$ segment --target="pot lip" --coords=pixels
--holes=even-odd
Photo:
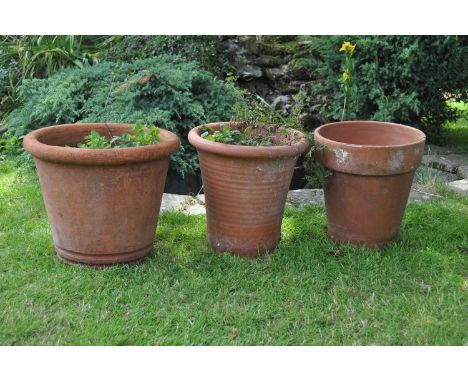
[[[323,143],[336,146],[345,147],[351,147],[359,149],[398,149],[420,144],[425,142],[426,138],[425,134],[421,131],[413,127],[401,124],[390,122],[375,121],[363,120],[355,120],[351,121],[345,121],[328,123],[321,126],[314,130],[314,134],[315,138],[319,138]],[[336,125],[353,125],[356,124],[366,124],[364,125],[373,124],[377,124],[383,126],[398,126],[398,127],[413,131],[418,134],[421,138],[407,143],[395,145],[379,145],[359,144],[355,144],[337,141],[325,137],[321,134],[321,130],[329,126]]]
[[[209,123],[197,126],[191,129],[188,136],[188,140],[196,149],[220,155],[247,158],[261,158],[284,157],[295,157],[300,155],[308,148],[310,144],[303,133],[298,130],[290,129],[300,134],[300,138],[295,142],[290,145],[268,146],[250,146],[234,145],[209,141],[200,136],[200,129],[204,126],[211,126],[215,127],[221,124],[226,124],[233,127],[239,123],[232,121],[230,122],[219,122]]]
[[[136,147],[122,148],[96,149],[56,146],[43,143],[40,139],[52,133],[58,133],[64,129],[89,129],[106,127],[110,129],[120,127],[126,128],[134,124],[104,122],[91,122],[89,123],[80,123],[56,125],[40,128],[29,133],[24,137],[23,144],[24,149],[30,153],[33,157],[46,161],[60,163],[90,165],[114,165],[143,162],[155,160],[169,156],[179,148],[180,142],[176,134],[164,129],[160,128],[160,143],[156,144]]]

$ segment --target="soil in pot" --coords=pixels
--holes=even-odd
[[[251,146],[235,145],[209,141],[200,136],[200,131],[204,126],[198,126],[190,131],[188,139],[197,149],[200,161],[205,197],[207,220],[207,239],[211,247],[217,252],[225,252],[244,257],[256,257],[274,249],[278,244],[281,233],[281,225],[287,194],[297,159],[310,145],[302,133],[290,129],[288,137],[284,142],[279,141],[286,138],[281,133],[274,136],[272,146]],[[235,128],[237,123],[214,123],[208,125],[217,131],[224,124]]]
[[[179,140],[176,135],[160,128],[160,143],[138,147],[103,149],[74,148],[93,130],[104,136],[110,134],[115,136],[130,132],[130,125],[107,123],[84,123],[48,127],[33,131],[24,138],[24,148],[33,155],[35,161],[56,250],[59,257],[68,262],[99,266],[136,261],[148,255],[152,249],[158,217],[170,156],[179,146]]]
[[[397,236],[409,195],[415,171],[421,161],[424,149],[425,135],[415,128],[393,123],[362,121],[347,121],[324,125],[315,130],[315,141],[318,146],[317,159],[333,173],[327,180],[325,188],[325,200],[329,235],[332,240],[339,243],[345,242],[372,247],[380,247],[394,240]]]

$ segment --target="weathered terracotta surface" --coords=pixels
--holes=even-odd
[[[82,149],[63,146],[82,143],[85,137],[93,129],[104,135],[119,135],[124,132],[129,132],[129,125],[108,123],[84,123],[47,127],[31,132],[24,138],[24,148],[34,156],[57,254],[60,258],[69,262],[100,266],[135,261],[147,256],[152,248],[155,232],[170,156],[179,146],[179,140],[176,135],[161,128],[159,144],[132,148],[94,149]]]
[[[191,144],[197,148],[199,156],[205,195],[208,231],[207,238],[210,245],[215,251],[226,252],[245,257],[255,257],[275,248],[280,238],[282,218],[288,190],[297,158],[307,149],[308,143],[304,136],[298,132],[298,139],[291,145],[264,147],[254,147],[230,145],[208,141],[200,137],[199,126],[191,130],[188,137]],[[208,124],[217,129],[220,123]]]
[[[420,131],[411,127],[392,123],[363,121],[348,121],[323,125],[314,131],[316,144],[327,146],[325,150],[319,150],[317,156],[324,166],[333,171],[333,175],[329,177],[325,189],[325,200],[327,215],[329,237],[336,242],[345,242],[372,247],[383,246],[397,237],[415,171],[421,161],[424,149],[425,135]]]

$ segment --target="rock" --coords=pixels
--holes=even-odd
[[[297,36],[298,35],[278,35],[280,36],[276,36],[277,41],[280,42],[288,42],[296,40]]]
[[[468,195],[468,154],[457,154],[446,148],[430,144],[426,146],[425,152],[428,153],[423,156],[423,164],[431,168],[431,176],[447,182],[448,187],[459,194]]]
[[[288,81],[285,81],[280,84],[277,85],[277,90],[284,94],[296,94],[301,91],[301,90],[304,86],[304,81],[292,80]]]
[[[281,78],[284,77],[287,71],[287,67],[285,64],[284,66],[277,68],[266,68],[265,70],[265,74],[267,78],[271,81],[276,81]]]
[[[416,176],[415,174],[414,182],[418,183],[420,179],[422,179],[423,184],[425,180],[436,180],[444,182],[449,182],[454,181],[459,179],[458,175],[454,173],[436,169],[437,168],[428,167],[424,165],[420,165],[416,171]]]
[[[288,70],[288,75],[294,80],[298,80],[307,81],[312,79],[312,75],[311,62],[307,59],[301,58],[296,60],[289,63]]]
[[[252,65],[243,65],[237,69],[237,74],[242,78],[247,80],[255,78],[259,78],[263,76],[263,73],[262,68]]]
[[[276,56],[265,55],[261,55],[261,56],[254,58],[254,64],[263,67],[277,67],[282,65],[286,63],[285,62],[284,58]]]
[[[466,165],[462,165],[459,167],[458,168],[458,174],[463,178],[468,178],[468,164]]]
[[[239,44],[234,40],[236,39],[229,39],[224,42],[224,50],[226,54],[234,53],[239,51],[241,48]]]
[[[460,194],[464,195],[468,195],[468,179],[463,179],[459,180],[451,182],[448,183],[448,187],[454,191]]]
[[[459,175],[461,179],[468,177],[468,154],[450,154],[428,154],[424,155],[422,161],[426,166],[434,168],[443,171]]]
[[[181,195],[164,193],[162,198],[161,207],[161,211],[175,211],[184,203],[185,203],[192,198],[191,196],[187,195]]]
[[[293,70],[289,72],[289,74],[290,78],[294,80],[307,81],[311,79],[312,77],[311,73],[310,72],[307,68],[299,67],[301,68],[296,68]]]
[[[205,199],[204,195],[199,195],[195,197],[187,195],[180,195],[164,193],[162,198],[161,211],[176,211],[191,215],[205,214]],[[307,205],[316,204],[324,204],[324,194],[322,189],[301,189],[299,190],[292,190],[288,192],[286,204],[287,207],[301,208]],[[412,188],[408,202],[422,202],[436,200],[444,197],[437,195]],[[457,187],[457,192],[468,194],[468,180],[464,179],[463,181],[452,182],[448,184],[454,187]]]
[[[204,214],[206,213],[205,204],[205,200],[204,195],[198,195],[194,197],[191,197],[188,201],[184,203],[179,206],[179,211],[189,215],[193,215]]]
[[[177,211],[182,212],[189,215],[204,214],[205,213],[204,200],[204,196],[200,197],[201,196],[194,197],[187,195],[181,195],[164,193],[162,198],[161,207],[161,212],[166,211]]]
[[[284,95],[280,95],[274,99],[271,105],[272,108],[276,110],[283,110],[283,111],[288,109],[291,107],[292,99],[290,96]]]
[[[287,206],[292,207],[301,207],[305,205],[312,204],[324,204],[324,195],[322,189],[302,189],[300,190],[292,190],[288,192],[287,201]]]
[[[301,91],[310,95],[311,80],[317,80],[316,75],[310,69],[313,52],[312,47],[315,36],[280,36],[260,35],[258,36],[225,36],[223,40],[223,51],[230,65],[236,68],[239,79],[238,84],[261,97],[271,103],[278,97],[296,94]],[[286,103],[282,101],[279,105],[286,116],[290,111],[295,102],[292,100]],[[318,115],[320,110],[304,110],[304,113]],[[309,106],[314,105],[315,99],[306,101]],[[307,127],[316,127],[317,123],[308,123]],[[312,117],[306,121],[313,121]]]
[[[258,54],[258,47],[257,40],[251,36],[238,36],[239,42],[245,49],[246,53],[254,55]]]
[[[194,197],[194,198],[198,200],[199,202],[200,203],[204,205],[205,203],[205,195],[203,194],[201,194]]]
[[[250,81],[246,80],[242,82],[242,87],[246,89],[255,94],[259,94],[262,98],[267,99],[275,99],[270,86],[270,82],[264,77],[260,78],[251,80]]]
[[[180,212],[182,212],[188,215],[194,215],[205,214],[206,212],[205,207],[204,205],[196,204],[192,204],[183,209],[180,210]]]
[[[324,204],[324,198],[322,189],[302,189],[300,190],[292,190],[288,192],[287,201],[287,206],[292,207],[302,207],[309,204]],[[412,189],[409,198],[408,203],[413,202],[418,202],[436,200],[443,198],[442,196],[414,189]]]
[[[452,150],[447,148],[443,147],[433,144],[426,144],[425,149],[425,154],[429,154],[427,155],[434,154],[440,154],[438,155],[448,154],[452,153]]]
[[[408,203],[415,202],[422,202],[443,199],[443,197],[439,195],[419,190],[412,188],[414,189],[411,189],[408,201]]]
[[[266,36],[262,36],[255,41],[255,54],[260,55],[264,54],[268,55],[277,56],[292,56],[298,52],[298,48],[303,48],[305,47],[298,44],[295,37],[289,40],[291,41],[281,41],[281,36],[273,36],[270,35]]]

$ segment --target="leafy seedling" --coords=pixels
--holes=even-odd
[[[124,133],[118,136],[113,136],[109,141],[103,136],[96,131],[91,131],[91,133],[85,137],[85,142],[77,145],[80,148],[105,149],[114,148],[123,148],[143,146],[155,144],[160,142],[159,134],[160,132],[159,128],[153,125],[136,124],[130,127],[131,133]]]
[[[95,131],[91,131],[90,134],[85,137],[85,142],[81,144],[78,144],[78,148],[104,149],[108,149],[111,148],[111,144],[105,137],[100,135],[99,133]]]

